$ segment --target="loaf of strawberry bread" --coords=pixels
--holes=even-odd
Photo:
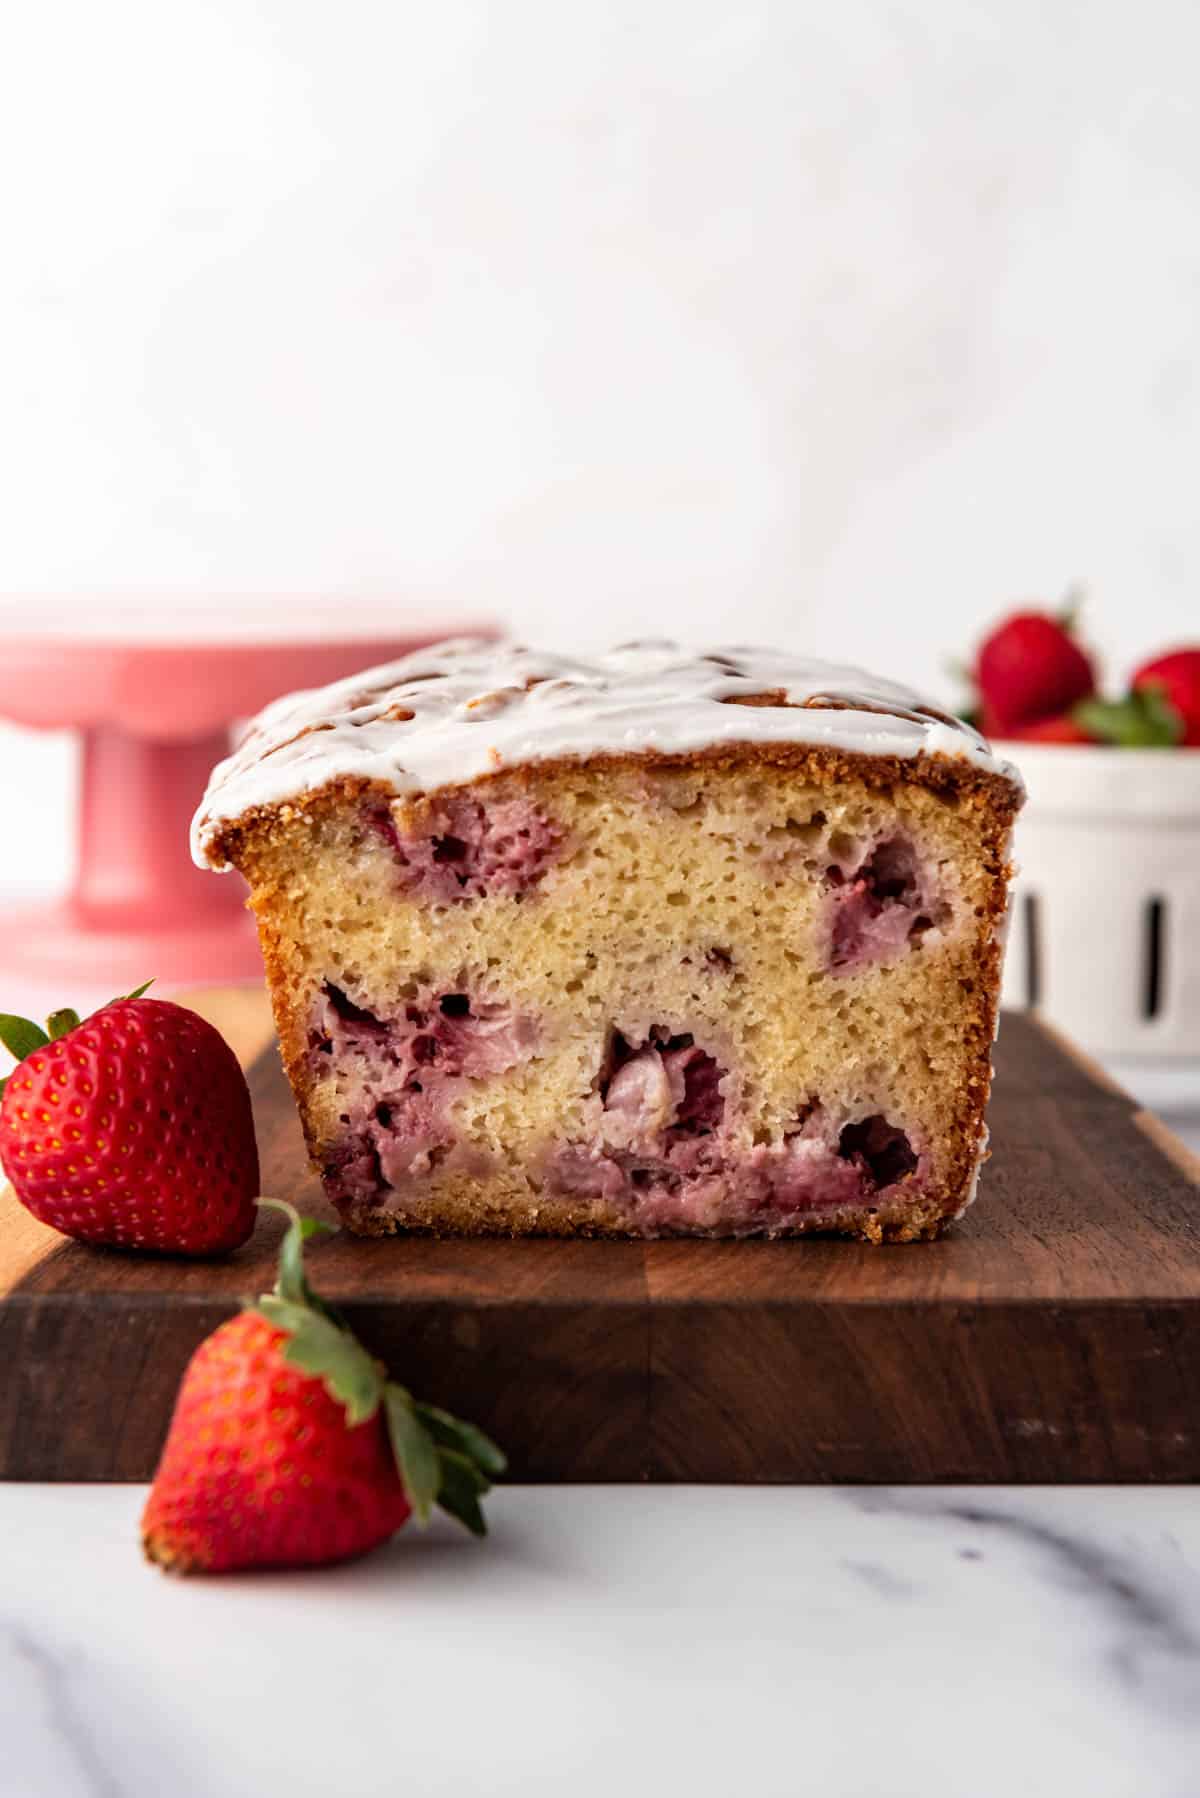
[[[197,859],[242,871],[251,887],[283,1055],[316,1169],[350,1230],[772,1237],[831,1231],[878,1241],[932,1237],[970,1202],[986,1144],[985,1113],[1000,980],[1010,834],[1022,787],[977,734],[900,687],[856,671],[748,648],[697,654],[652,641],[583,661],[460,640],[269,708],[213,777],[194,827]]]

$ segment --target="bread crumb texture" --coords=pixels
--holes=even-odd
[[[284,1056],[314,1162],[352,1230],[527,1233],[766,1235],[836,1232],[878,1241],[932,1236],[970,1200],[983,1143],[1015,794],[1010,783],[955,758],[846,756],[797,745],[661,757],[644,754],[530,766],[415,799],[351,782],[238,819],[223,844],[250,883]]]

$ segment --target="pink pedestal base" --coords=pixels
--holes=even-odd
[[[188,825],[213,767],[229,750],[226,729],[185,741],[151,741],[105,723],[82,731],[77,870],[73,891],[60,900],[0,910],[0,972],[54,985],[68,1004],[79,987],[99,985],[118,993],[153,979],[159,985],[231,984],[263,977],[253,920],[245,910],[246,887],[237,875],[217,876],[194,866],[188,852]]]
[[[262,978],[262,964],[252,918],[249,914],[203,922],[187,918],[178,926],[144,927],[136,931],[105,929],[82,917],[70,899],[0,909],[0,977],[11,970],[25,980],[45,984],[63,1004],[73,1002],[83,990],[101,986],[111,998],[154,979],[157,987],[237,984]],[[238,900],[245,891],[238,881]]]
[[[113,995],[153,979],[164,987],[234,983],[262,978],[262,964],[241,878],[197,869],[189,858],[188,829],[213,767],[228,752],[230,726],[281,693],[351,675],[449,634],[455,620],[445,626],[396,636],[309,642],[109,643],[56,638],[7,638],[0,646],[0,714],[35,728],[74,728],[81,736],[81,764],[77,872],[72,892],[60,901],[0,910],[0,976],[50,983],[69,1004],[77,988],[103,988]]]

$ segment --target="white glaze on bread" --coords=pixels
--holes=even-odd
[[[808,743],[850,753],[913,757],[919,754],[961,757],[1020,786],[1020,776],[970,727],[928,706],[910,689],[853,668],[740,645],[701,654],[664,641],[639,642],[582,660],[471,639],[447,641],[319,690],[285,696],[260,713],[236,752],[215,769],[193,825],[193,853],[199,865],[222,865],[214,847],[223,826],[252,809],[286,802],[346,778],[371,781],[399,793],[427,793],[523,764],[588,755],[691,752],[726,743]]]

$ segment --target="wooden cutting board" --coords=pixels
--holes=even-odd
[[[754,1244],[322,1239],[309,1250],[313,1278],[408,1386],[483,1425],[509,1449],[514,1477],[542,1481],[1180,1481],[1200,1478],[1200,1193],[1197,1164],[1166,1130],[1046,1027],[1014,1013],[1001,1030],[991,1119],[994,1151],[977,1205],[943,1242],[883,1248],[833,1242]],[[36,1224],[6,1191],[0,1198],[0,1474],[11,1479],[142,1480],[151,1476],[183,1367],[194,1347],[240,1300],[270,1286],[281,1221],[265,1218],[250,1245],[225,1262],[202,1265],[84,1249]],[[188,998],[222,1027],[249,1068],[262,1152],[264,1190],[327,1216],[277,1061],[263,995],[247,990]]]

